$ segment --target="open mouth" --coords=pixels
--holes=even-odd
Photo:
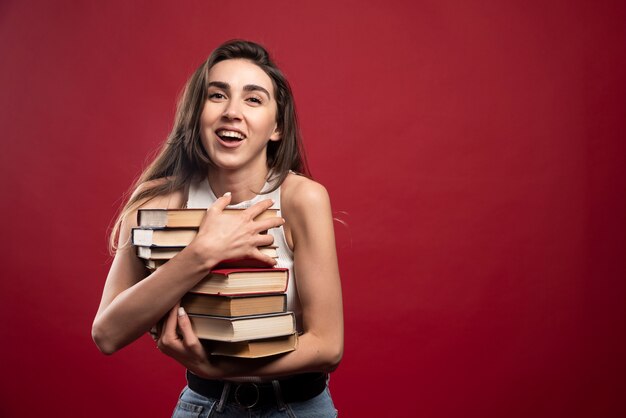
[[[235,131],[224,129],[216,131],[216,135],[220,138],[220,140],[228,144],[234,144],[238,143],[242,141],[246,138],[242,133]]]

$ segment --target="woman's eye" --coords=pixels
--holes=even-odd
[[[211,93],[210,95],[209,93],[209,98],[212,99],[222,99],[226,97],[223,94],[219,93]]]
[[[251,97],[247,99],[249,101],[256,104],[262,104],[262,100],[256,97]]]

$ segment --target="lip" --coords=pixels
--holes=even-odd
[[[218,133],[214,133],[216,139],[219,144],[223,147],[231,149],[237,148],[242,145],[242,144],[245,140],[245,137],[243,140],[235,141],[225,141],[216,134]],[[238,132],[242,133],[238,130],[230,129],[228,130],[232,130]],[[221,128],[219,129],[223,129],[225,128]]]

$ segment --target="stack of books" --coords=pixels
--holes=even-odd
[[[183,297],[181,304],[188,314],[196,334],[211,354],[247,358],[264,357],[296,350],[297,338],[294,313],[287,311],[286,291],[290,272],[283,268],[274,268],[260,264],[258,260],[226,260],[214,269]],[[138,228],[132,229],[132,244],[136,246],[138,257],[144,260],[148,269],[155,270],[177,254],[195,238],[206,209],[139,209],[138,214]],[[271,257],[278,258],[277,247],[267,246],[259,249]],[[255,219],[278,216],[277,209],[268,209]],[[223,212],[232,214],[242,209],[227,209]]]

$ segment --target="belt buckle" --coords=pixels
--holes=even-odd
[[[257,405],[260,399],[260,392],[258,387],[255,383],[248,382],[237,385],[234,396],[235,400],[240,406],[250,409]]]

